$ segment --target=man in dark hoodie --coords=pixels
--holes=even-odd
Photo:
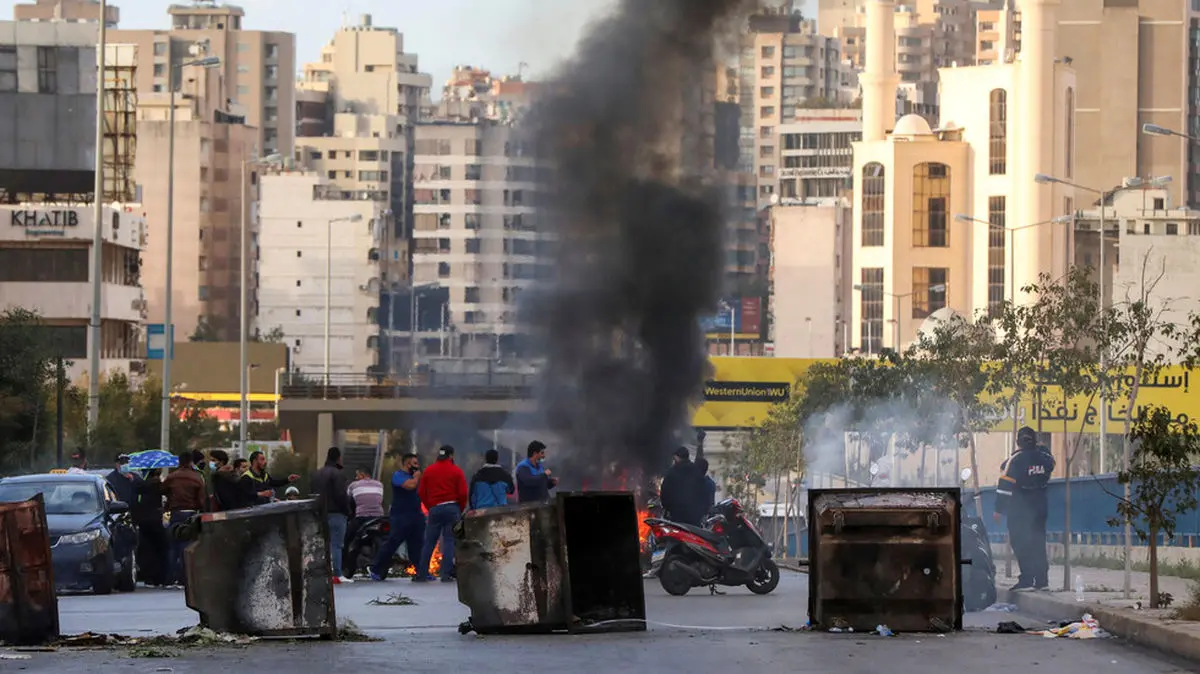
[[[330,538],[329,542],[332,560],[334,583],[340,583],[342,575],[342,557],[350,507],[348,500],[347,488],[348,484],[341,465],[341,450],[337,447],[331,447],[328,451],[324,466],[312,477],[311,490],[323,502],[328,518]]]
[[[223,450],[211,450],[209,454],[210,460],[211,484],[216,505],[218,510],[231,510],[249,506],[251,504],[242,504],[238,489],[238,476],[230,462],[228,453]]]
[[[674,454],[672,466],[664,477],[660,490],[661,502],[669,517],[673,521],[700,527],[709,509],[706,504],[708,497],[704,476],[691,460],[689,450],[681,446]]]
[[[499,463],[499,454],[497,450],[489,449],[485,454],[485,463],[472,478],[469,491],[471,510],[503,506],[507,505],[509,496],[515,492],[515,486],[512,477]]]

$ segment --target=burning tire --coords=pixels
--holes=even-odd
[[[673,596],[683,596],[689,592],[692,586],[691,577],[683,563],[677,559],[668,559],[663,565],[659,573],[660,584],[667,593]]]
[[[768,559],[764,561],[757,571],[754,579],[745,586],[752,592],[759,595],[766,595],[773,591],[777,586],[780,581],[780,570],[773,560]]]

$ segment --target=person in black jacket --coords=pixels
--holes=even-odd
[[[267,460],[264,453],[260,451],[254,451],[249,458],[249,469],[238,479],[238,497],[239,507],[247,507],[269,503],[274,497],[276,488],[298,481],[299,476],[294,474],[285,479],[272,478],[267,471]]]
[[[351,511],[347,491],[348,481],[345,476],[341,462],[341,450],[337,447],[332,447],[328,450],[325,465],[313,475],[311,486],[311,490],[323,504],[327,514],[330,536],[329,542],[333,566],[334,582],[341,582],[342,572],[342,557],[349,515]]]
[[[672,521],[695,526],[701,525],[708,510],[708,493],[703,474],[690,459],[690,454],[687,448],[681,447],[674,452],[673,464],[664,477],[660,491],[661,503],[668,516]]]
[[[1010,540],[1020,568],[1020,576],[1013,590],[1042,589],[1048,587],[1049,564],[1046,549],[1047,485],[1056,466],[1055,460],[1048,450],[1037,445],[1035,430],[1023,426],[1017,433],[1018,452],[1008,459],[996,490],[996,520],[1007,514]]]
[[[471,510],[508,505],[508,497],[516,492],[512,476],[499,463],[499,452],[494,449],[488,449],[485,454],[485,463],[473,477],[469,487],[469,501]]]
[[[230,463],[228,453],[222,450],[211,450],[209,456],[211,461],[210,465],[211,483],[217,510],[230,510],[249,506],[241,504],[238,489],[238,481],[239,477]]]

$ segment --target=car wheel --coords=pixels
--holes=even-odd
[[[112,593],[117,581],[117,575],[113,568],[113,553],[110,551],[101,558],[99,563],[100,568],[94,577],[92,590],[95,595],[107,595]]]
[[[136,588],[136,564],[132,552],[122,563],[122,567],[116,582],[116,589],[121,592],[133,592]]]

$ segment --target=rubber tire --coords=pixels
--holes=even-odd
[[[96,575],[93,580],[93,584],[92,588],[93,594],[100,595],[108,595],[112,593],[117,580],[116,574],[113,568],[113,556],[110,550],[103,558],[101,563],[107,571]]]
[[[351,579],[360,572],[369,578],[371,572],[370,569],[374,562],[378,552],[377,546],[373,545],[366,546],[356,545],[352,545],[348,551],[348,555],[343,561],[343,576]],[[349,561],[350,566],[346,566]]]
[[[745,586],[752,592],[758,595],[765,595],[771,593],[779,584],[781,575],[778,567],[773,560],[768,559],[764,561],[756,575],[756,579]],[[757,574],[765,570],[769,576],[766,582],[760,583],[757,579]]]
[[[136,589],[136,569],[134,559],[134,555],[130,554],[127,559],[122,564],[122,569],[116,580],[115,586],[118,591],[123,592],[134,592]]]
[[[667,593],[673,596],[683,596],[689,593],[692,586],[689,574],[682,567],[682,563],[676,559],[667,559],[660,568],[659,575],[660,584]]]

